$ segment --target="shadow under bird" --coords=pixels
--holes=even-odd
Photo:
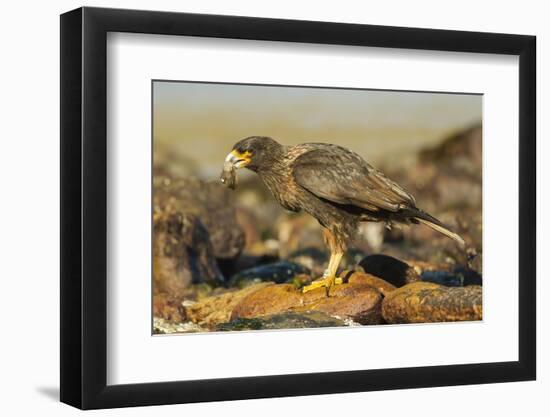
[[[257,173],[274,197],[285,209],[295,212],[303,211],[316,218],[322,227],[325,241],[331,252],[329,263],[323,277],[304,287],[303,293],[324,286],[328,297],[331,286],[343,282],[336,275],[340,261],[361,222],[385,222],[388,227],[398,224],[424,224],[456,241],[461,247],[465,247],[464,240],[433,216],[418,208],[413,196],[368,163],[359,155],[341,146],[323,143],[306,143],[293,146],[282,145],[270,137],[254,136],[239,140],[225,159],[221,182],[233,189],[236,185],[236,170],[245,167]]]

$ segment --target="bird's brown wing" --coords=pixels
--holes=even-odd
[[[386,177],[380,172],[376,170],[358,155],[344,148],[335,145],[323,144],[311,144],[311,150],[298,157],[293,164],[293,175],[298,184],[317,196],[337,204],[352,205],[371,211],[387,210],[393,212],[416,205],[414,198],[397,184]]]

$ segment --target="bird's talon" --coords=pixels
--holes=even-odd
[[[302,288],[302,294],[318,288],[324,287],[326,291],[328,298],[330,289],[333,285],[342,284],[343,282],[342,278],[336,277],[324,277],[314,281],[310,284]]]
[[[305,293],[313,290],[319,288],[326,286],[325,280],[323,279],[319,280],[314,281],[310,284],[302,288],[302,292]]]

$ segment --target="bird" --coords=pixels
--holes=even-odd
[[[363,222],[384,222],[388,228],[399,225],[424,224],[452,239],[464,249],[466,241],[436,218],[417,207],[415,198],[401,186],[376,169],[358,154],[342,146],[326,143],[306,143],[290,146],[282,145],[273,138],[265,136],[250,136],[236,142],[225,159],[221,179],[222,183],[234,189],[237,169],[246,168],[256,173],[276,200],[284,209],[294,212],[306,212],[317,220],[323,231],[324,240],[330,251],[330,259],[322,277],[303,287],[303,293],[324,287],[328,298],[332,286],[343,283],[337,275],[338,267],[346,250],[355,237],[359,225]]]

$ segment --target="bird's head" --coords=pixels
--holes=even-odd
[[[246,167],[251,170],[256,172],[263,169],[268,169],[282,152],[283,146],[270,137],[252,136],[241,140],[234,145],[231,151],[227,156],[224,163],[235,169]]]

